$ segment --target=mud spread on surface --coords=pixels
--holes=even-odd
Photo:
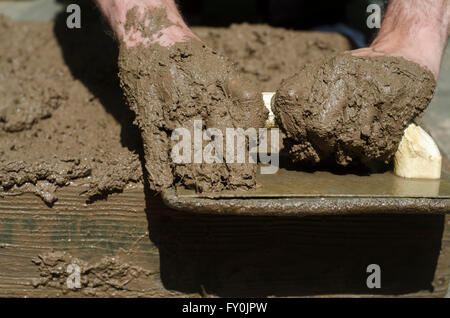
[[[424,111],[432,99],[436,83],[431,72],[412,62],[396,57],[355,57],[348,54],[340,54],[325,58],[306,65],[295,75],[285,80],[277,92],[274,109],[279,125],[286,136],[285,145],[293,161],[313,165],[326,162],[335,162],[340,165],[345,166],[357,163],[368,163],[374,160],[389,161],[397,149],[405,128]]]
[[[96,15],[93,19],[86,18],[82,30],[68,30],[65,24],[65,16],[55,23],[11,22],[7,17],[0,17],[0,184],[4,195],[31,192],[39,196],[49,205],[56,201],[58,188],[74,183],[86,183],[89,187],[88,192],[83,194],[88,202],[114,192],[120,192],[126,187],[143,181],[141,161],[143,154],[139,130],[133,125],[134,115],[123,100],[117,74],[118,48],[113,39],[105,33],[100,17]],[[274,90],[285,73],[290,74],[291,67],[299,66],[306,61],[331,52],[348,49],[348,41],[336,34],[297,32],[263,26],[235,25],[228,29],[216,28],[193,28],[212,47],[229,56],[243,75],[255,81],[261,81],[263,86],[260,90]],[[236,98],[228,97],[217,85],[207,86],[201,83],[197,86],[184,91],[178,96],[181,100],[191,93],[196,93],[184,99],[183,107],[164,110],[171,124],[167,128],[172,128],[179,113],[192,111],[190,119],[202,117],[204,125],[221,127],[234,121],[230,117],[223,122],[218,109],[208,107],[216,97],[226,104],[235,107]],[[173,49],[172,57],[165,55],[166,62],[175,59],[189,61],[209,56],[211,63],[223,59],[204,47],[187,48],[179,46]],[[195,185],[191,167],[180,165],[175,173],[176,181],[183,179],[186,185]],[[197,170],[211,180],[216,180],[222,172],[210,173],[199,166]],[[228,177],[228,182],[246,187],[253,185],[246,179],[232,180]],[[192,108],[195,94],[201,94],[201,110]],[[200,56],[183,56],[189,50],[204,51]],[[160,173],[161,167],[149,165],[149,173]],[[300,47],[305,60],[291,52],[300,52]],[[158,64],[154,68],[168,69],[169,63],[165,66]],[[157,145],[148,144],[147,154],[153,148]],[[223,180],[219,180],[218,187],[223,186]],[[226,63],[226,72],[232,68]]]
[[[195,33],[210,46],[236,63],[236,67],[242,75],[258,83],[262,91],[275,92],[280,85],[282,80],[290,76],[306,64],[318,59],[324,56],[349,50],[351,46],[348,40],[343,36],[336,33],[296,31],[262,25],[240,24],[242,25],[232,25],[228,28],[210,28],[202,27],[194,28]]]
[[[0,17],[0,183],[3,190],[14,193],[33,192],[40,196],[49,205],[57,200],[56,188],[70,184],[74,180],[89,184],[87,199],[122,190],[127,184],[139,182],[143,178],[138,153],[129,150],[139,144],[139,135],[137,131],[124,131],[120,123],[131,125],[133,115],[122,102],[120,93],[114,94],[119,88],[114,60],[104,56],[114,56],[114,43],[103,35],[100,22],[93,26],[97,31],[88,36],[84,33],[72,33],[66,30],[55,34],[54,25],[49,23],[14,23],[4,17]],[[106,100],[104,91],[111,96]]]

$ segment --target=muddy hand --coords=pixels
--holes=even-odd
[[[128,47],[132,47],[157,43],[165,47],[170,46],[178,42],[185,41],[189,39],[198,39],[194,33],[190,30],[182,18],[173,0],[96,0],[99,8],[110,24],[119,41]]]
[[[196,133],[203,134],[206,129],[217,129],[225,136],[227,128],[255,128],[264,127],[265,117],[265,109],[261,97],[239,79],[228,61],[197,40],[175,44],[167,48],[155,43],[149,47],[121,48],[119,63],[121,85],[130,105],[136,113],[144,144],[145,158],[149,184],[156,191],[170,186],[174,183],[181,184],[199,191],[219,191],[225,189],[250,188],[255,185],[256,164],[225,164],[223,153],[219,153],[217,160],[205,162],[203,149],[206,143],[200,142],[200,157],[194,145]],[[182,135],[182,140],[188,140],[190,154],[185,157],[185,148],[181,160],[176,159],[173,152],[180,139],[173,136],[174,132],[181,130],[189,135]]]
[[[277,92],[274,110],[282,129],[288,137],[286,143],[294,161],[307,162],[315,164],[330,160],[344,166],[357,162],[367,163],[372,160],[390,161],[397,148],[405,129],[428,105],[432,97],[439,70],[442,55],[447,43],[450,17],[450,6],[447,0],[390,0],[387,12],[378,36],[369,48],[360,49],[307,65],[291,78],[286,80]]]
[[[373,160],[389,161],[395,153],[404,131],[408,124],[426,108],[432,98],[435,85],[433,74],[416,64],[401,58],[381,56],[377,57],[357,57],[347,54],[340,54],[316,61],[307,65],[294,76],[284,81],[277,93],[274,105],[274,112],[280,123],[280,127],[287,136],[288,149],[294,161],[315,164],[331,161],[343,166],[369,162]]]
[[[172,1],[164,1],[169,6],[157,7],[144,6],[140,1],[120,16],[126,18],[116,31],[121,39],[119,62],[121,85],[129,104],[136,113],[136,120],[143,138],[148,183],[151,188],[158,191],[176,184],[181,184],[199,191],[217,191],[225,189],[250,188],[255,185],[256,164],[229,164],[216,160],[205,160],[203,151],[195,152],[194,143],[195,127],[202,132],[209,128],[215,128],[225,135],[226,128],[255,128],[264,127],[265,109],[260,95],[250,83],[241,80],[229,62],[202,43],[187,27],[179,15]],[[174,147],[185,135],[177,139],[173,132],[188,132],[191,147],[178,158],[174,158]]]

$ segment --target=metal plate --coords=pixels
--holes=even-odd
[[[197,193],[193,190],[189,190],[177,187],[176,192],[179,197],[216,198],[281,198],[304,197],[382,197],[387,198],[391,197],[412,198],[450,198],[450,176],[443,171],[441,180],[407,179],[396,176],[391,172],[380,173],[360,176],[353,174],[338,175],[326,171],[306,172],[281,169],[274,175],[257,175],[257,189],[246,191],[225,191],[213,193]]]
[[[444,171],[440,180],[414,180],[397,177],[390,172],[361,176],[352,174],[338,175],[329,172],[321,171],[311,173],[281,169],[276,175],[261,175],[257,176],[258,188],[250,191],[225,191],[217,193],[199,193],[181,188],[164,190],[162,194],[162,199],[167,206],[182,212],[211,215],[288,216],[327,215],[374,214],[450,214],[450,175]]]

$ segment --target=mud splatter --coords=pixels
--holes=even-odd
[[[138,266],[131,264],[119,256],[113,257],[104,257],[98,262],[91,264],[64,252],[50,252],[39,256],[32,259],[32,262],[38,267],[40,278],[33,279],[32,283],[35,288],[42,289],[55,289],[61,291],[62,295],[71,296],[80,295],[94,297],[124,297],[132,295],[134,296],[144,296],[148,287],[145,284],[145,278],[155,274]],[[79,273],[79,279],[77,282],[77,276]]]

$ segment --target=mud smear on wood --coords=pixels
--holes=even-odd
[[[50,252],[39,256],[32,259],[32,262],[39,268],[40,278],[33,279],[32,283],[35,289],[42,289],[43,294],[50,289],[60,291],[62,296],[71,296],[75,297],[79,296],[100,297],[129,297],[144,296],[149,286],[145,283],[150,275],[156,274],[139,266],[134,265],[128,260],[122,256],[110,257],[104,257],[97,263],[91,264],[64,252]]]
[[[0,185],[4,193],[16,194],[26,192],[37,193],[49,206],[57,200],[57,189],[75,182],[88,184],[89,189],[85,194],[88,202],[141,182],[143,177],[141,161],[143,153],[139,131],[132,123],[134,119],[133,113],[123,101],[117,73],[118,48],[113,39],[105,34],[100,17],[96,16],[80,30],[68,30],[64,23],[15,23],[4,17],[0,17],[0,75],[1,79],[0,124]],[[274,90],[286,72],[314,58],[331,52],[348,49],[348,41],[336,34],[298,32],[262,26],[236,25],[228,29],[204,28],[194,29],[211,46],[229,57],[237,65],[238,75],[233,69],[231,78],[242,76],[264,84],[260,90]],[[240,89],[233,97],[225,97],[225,92],[216,85],[210,86],[200,83],[196,87],[186,88],[177,98],[187,98],[180,109],[165,109],[164,115],[169,115],[170,129],[179,121],[173,120],[181,112],[193,112],[182,125],[195,118],[202,119],[204,124],[210,127],[223,127],[220,118],[222,108],[211,108],[212,100],[217,97],[228,106],[236,108],[237,99],[246,96],[245,90]],[[159,64],[151,66],[166,72],[175,59],[185,60],[187,65],[205,58],[211,63],[225,59],[202,46],[188,47],[182,45],[173,48],[172,53],[164,55],[165,66]],[[175,180],[184,179],[186,184],[196,185],[193,176],[198,176],[197,172],[192,172],[188,166],[179,166],[175,172]],[[244,178],[234,180],[228,179],[231,184],[249,187],[253,184]],[[212,186],[221,172],[209,175],[202,173]],[[150,174],[160,174],[160,167],[147,165]],[[192,107],[196,97],[200,97],[202,107],[196,110]],[[231,64],[226,64],[225,71],[231,74]],[[234,125],[234,120],[229,117],[224,122]],[[143,52],[143,57],[151,58],[150,53]],[[148,154],[155,145],[148,144]],[[222,179],[217,185],[217,189],[223,187]],[[161,180],[161,185],[167,184],[166,178]],[[178,68],[179,73],[187,68]],[[150,67],[142,71],[153,71]],[[282,56],[281,51],[290,55]],[[197,171],[204,169],[198,165]],[[226,87],[224,78],[222,87]]]
[[[343,166],[366,163],[376,160],[388,162],[396,152],[405,128],[425,110],[432,98],[436,84],[432,73],[414,63],[398,57],[355,57],[349,54],[340,54],[330,57],[326,57],[306,65],[295,75],[285,80],[277,92],[274,108],[274,112],[281,128],[287,137],[284,142],[293,161],[305,164],[317,164],[331,161]]]

